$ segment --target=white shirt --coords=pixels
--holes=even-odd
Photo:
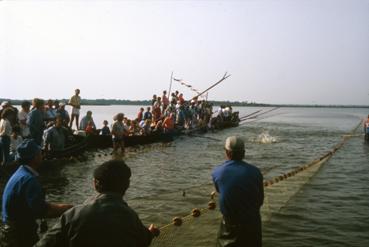
[[[5,119],[1,119],[0,122],[0,136],[8,136],[10,137],[12,133],[12,128],[9,120]]]
[[[20,123],[21,133],[23,137],[28,137],[30,135],[30,131],[29,128],[26,123],[25,123],[27,119],[28,113],[22,110],[18,113],[18,118]]]
[[[17,146],[22,143],[23,139],[22,137],[18,135],[16,139],[15,140],[12,136],[11,138],[10,145],[10,149],[11,153],[15,153],[16,151]]]

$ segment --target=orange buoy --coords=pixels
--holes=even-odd
[[[210,210],[214,210],[216,207],[216,203],[214,201],[210,201],[208,204],[208,209]]]
[[[216,194],[216,192],[214,191],[212,192],[211,193],[211,199],[215,199],[214,198]]]
[[[183,222],[182,218],[180,217],[174,217],[173,220],[173,224],[176,226],[181,226]]]
[[[201,211],[197,208],[196,208],[192,210],[192,216],[195,217],[199,217],[201,215]]]

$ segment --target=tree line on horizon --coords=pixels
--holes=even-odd
[[[209,102],[216,106],[222,105],[241,106],[253,106],[268,107],[272,106],[277,107],[330,107],[353,108],[368,108],[368,105],[322,105],[316,104],[310,105],[304,104],[298,105],[300,104],[269,104],[252,102],[244,101],[217,101],[209,100]],[[82,105],[143,105],[141,106],[151,105],[151,100],[137,100],[115,99],[82,99],[81,102]],[[14,105],[21,105],[22,101],[26,100],[31,102],[31,99],[24,99],[20,100],[18,99],[0,98],[0,103],[4,101],[10,101]],[[54,100],[58,100],[59,102],[63,102],[67,103],[70,99],[52,99]]]
[[[135,100],[115,99],[81,99],[81,104],[84,105],[151,105],[151,100]],[[221,105],[242,106],[269,106],[269,104],[265,104],[252,102],[242,101],[243,102],[237,101],[213,101],[209,100],[210,103],[213,103],[213,105]],[[0,102],[6,101],[10,101],[14,105],[19,105],[25,100],[32,102],[31,101],[33,100],[27,99],[18,100],[20,99],[14,99],[0,98]],[[63,102],[67,103],[70,99],[52,99],[54,100],[58,100],[59,102]]]

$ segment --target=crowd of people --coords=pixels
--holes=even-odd
[[[78,117],[79,113],[76,109],[80,109],[80,101],[79,90],[77,88],[74,95],[71,99],[68,104],[72,105],[73,111],[71,119],[65,108],[66,103],[62,102],[50,100],[46,102],[42,99],[38,98],[34,98],[32,102],[26,101],[22,101],[20,110],[13,106],[10,101],[5,101],[1,103],[0,116],[0,164],[5,165],[14,160],[14,155],[17,145],[25,139],[32,139],[46,150],[55,151],[63,150],[65,146],[72,137],[71,128],[74,118],[78,124]]]
[[[161,97],[153,95],[151,106],[140,108],[135,119],[127,119],[122,112],[115,115],[110,129],[107,120],[104,120],[102,129],[97,129],[90,110],[79,122],[81,103],[80,90],[76,89],[68,104],[72,106],[71,118],[65,108],[66,103],[49,100],[45,104],[44,100],[36,98],[31,102],[23,101],[20,111],[9,102],[2,102],[0,113],[0,148],[3,165],[15,158],[20,165],[18,169],[7,182],[4,190],[2,204],[2,218],[3,222],[1,244],[5,246],[149,246],[152,238],[160,233],[156,226],[145,227],[136,214],[122,198],[128,188],[131,174],[130,168],[121,160],[112,160],[104,163],[94,170],[93,182],[97,195],[82,205],[58,204],[47,202],[37,177],[42,158],[42,148],[45,152],[63,150],[71,134],[74,120],[77,129],[87,134],[112,135],[114,150],[121,148],[124,152],[124,137],[128,135],[149,135],[154,132],[169,133],[178,129],[193,129],[210,128],[218,123],[232,118],[232,107],[223,105],[214,114],[213,107],[209,102],[195,98],[186,101],[182,93],[175,91],[169,98],[164,90]],[[261,246],[261,231],[260,208],[263,203],[263,178],[259,169],[243,161],[245,148],[242,140],[237,137],[231,137],[226,140],[225,149],[227,161],[215,168],[212,174],[215,187],[220,195],[220,209],[223,215],[218,237],[218,246],[225,246],[229,243],[239,246]],[[57,217],[61,216],[54,227],[39,240],[36,219]]]
[[[16,107],[12,106],[10,101],[5,101],[1,103],[0,118],[0,162],[5,165],[13,160],[16,146],[24,139],[32,138],[48,152],[55,152],[62,151],[68,143],[73,141],[73,131],[72,129],[74,121],[77,129],[88,135],[93,134],[112,135],[112,139],[114,150],[124,149],[124,137],[135,135],[149,135],[153,133],[170,133],[177,130],[188,129],[204,129],[216,127],[218,124],[231,119],[233,109],[229,106],[221,106],[214,114],[212,104],[204,100],[201,100],[196,97],[186,101],[183,94],[178,91],[173,92],[169,98],[164,90],[161,96],[153,95],[150,106],[146,106],[146,111],[142,106],[138,112],[136,118],[132,119],[125,117],[123,113],[119,113],[114,116],[112,125],[110,129],[108,120],[104,120],[102,129],[98,129],[92,116],[92,111],[88,110],[85,116],[80,119],[81,99],[80,94],[80,90],[76,89],[74,94],[70,99],[68,103],[49,99],[45,102],[43,99],[35,98],[32,102],[26,101],[22,102],[20,112]],[[67,104],[72,107],[71,116],[65,108]]]

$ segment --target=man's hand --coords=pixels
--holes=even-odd
[[[148,229],[152,234],[153,236],[158,237],[160,234],[160,229],[158,228],[153,224],[151,224]]]
[[[69,204],[64,204],[48,203],[48,209],[46,214],[46,218],[53,218],[58,217],[62,214],[69,209],[73,207],[73,205]]]
[[[62,210],[66,211],[74,206],[75,205],[69,204],[59,204]]]

